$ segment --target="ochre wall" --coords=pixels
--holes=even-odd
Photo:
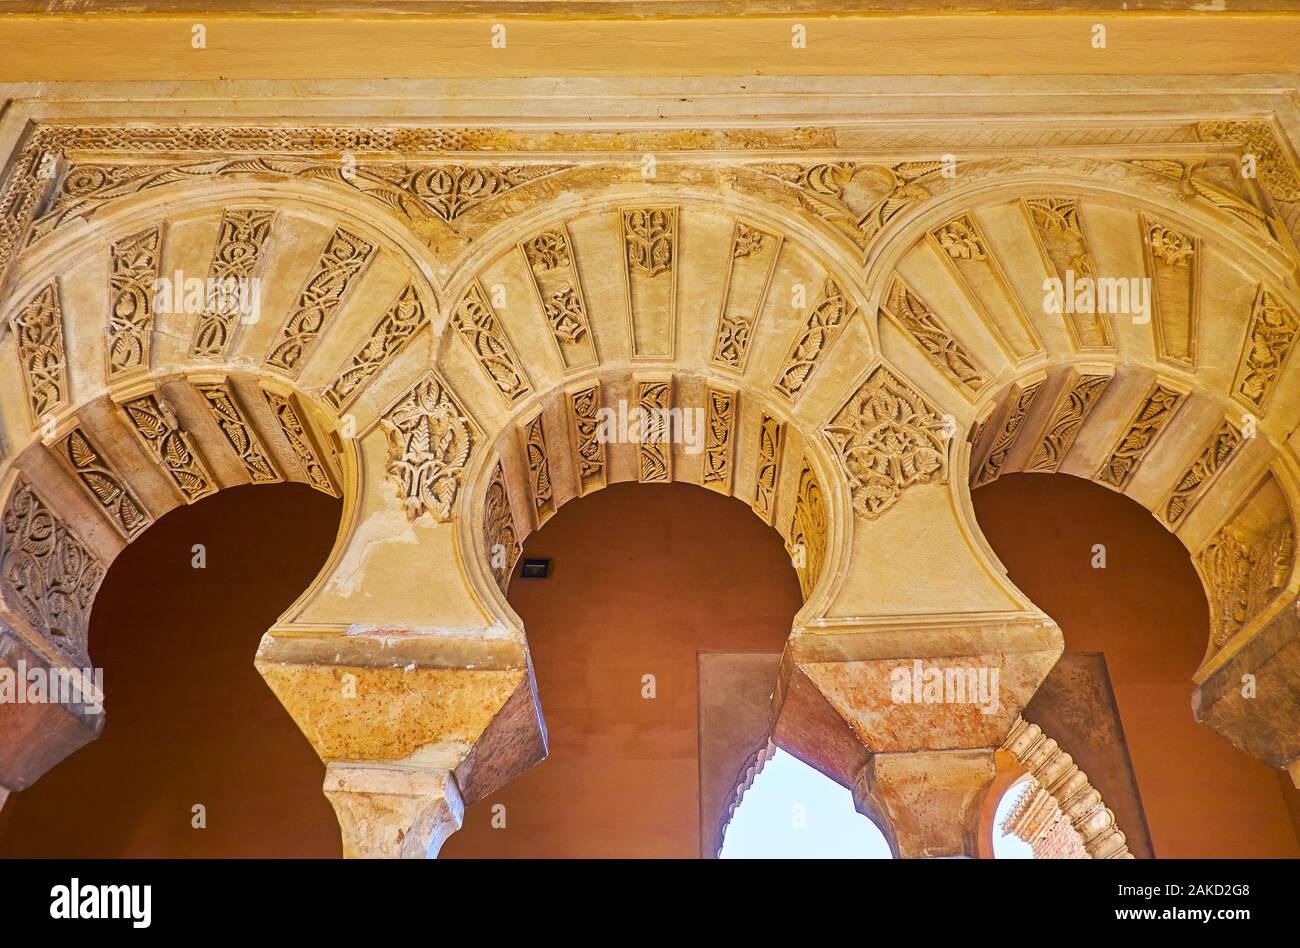
[[[340,505],[301,486],[231,490],[165,517],[115,563],[94,609],[91,654],[105,669],[109,718],[103,735],[0,810],[0,855],[99,856],[326,856],[340,853],[334,816],[319,790],[324,768],[251,666],[258,638],[315,574],[329,553]],[[446,856],[693,855],[698,852],[695,679],[697,650],[779,649],[799,602],[797,584],[778,537],[739,503],[690,486],[621,485],[567,506],[526,544],[526,554],[554,559],[548,581],[514,581],[510,599],[528,627],[551,744],[551,758],[467,813],[465,828],[444,846]],[[1278,777],[1190,719],[1191,678],[1208,634],[1204,600],[1184,550],[1146,512],[1119,495],[1075,478],[1018,474],[975,492],[980,523],[1016,582],[1062,624],[1068,648],[1105,651],[1157,855],[1300,856]],[[190,568],[192,544],[207,544],[208,569]],[[208,829],[190,829],[190,807],[207,805]],[[1094,543],[1107,545],[1107,570],[1090,568]],[[493,803],[506,804],[506,830],[491,828]],[[657,698],[640,698],[644,674],[656,675]]]

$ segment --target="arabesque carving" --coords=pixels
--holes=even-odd
[[[545,430],[542,415],[538,414],[525,428],[525,450],[529,473],[529,480],[532,491],[534,510],[539,524],[555,511],[554,491],[552,486]]]
[[[960,387],[971,393],[979,392],[988,381],[988,375],[979,365],[972,354],[956,340],[938,317],[912,289],[900,278],[895,275],[881,309],[910,336],[939,370]]]
[[[217,488],[204,464],[194,451],[189,435],[180,428],[179,423],[169,407],[155,394],[148,394],[123,402],[120,408],[153,458],[167,471],[186,503],[191,503],[214,492]]]
[[[54,515],[26,478],[18,477],[4,511],[0,541],[0,578],[11,594],[10,601],[20,608],[37,629],[67,655],[77,657],[85,655],[88,617],[95,593],[103,579],[105,568],[59,517]]]
[[[507,590],[514,565],[521,551],[521,545],[518,539],[509,497],[500,460],[494,467],[485,496],[483,531],[485,545],[489,558],[489,567],[503,595]]]
[[[735,393],[710,387],[706,389],[706,406],[704,462],[701,480],[702,485],[729,494],[731,490],[733,450],[733,433],[736,416],[735,408],[737,397]]]
[[[1275,386],[1295,347],[1297,334],[1300,330],[1300,322],[1293,310],[1267,289],[1260,287],[1256,297],[1234,385],[1235,394],[1253,410],[1262,414],[1268,408]]]
[[[121,477],[116,473],[87,433],[82,428],[76,428],[65,437],[58,447],[59,456],[68,465],[91,498],[106,513],[113,524],[126,538],[132,539],[152,523],[152,518]]]
[[[1231,523],[1226,525],[1215,534],[1198,555],[1199,568],[1206,584],[1211,614],[1211,636],[1214,646],[1221,647],[1242,630],[1286,587],[1294,565],[1295,553],[1295,531],[1289,519],[1255,535]]]
[[[464,479],[465,468],[476,442],[474,426],[444,381],[434,371],[429,371],[400,399],[381,416],[381,424],[388,438],[387,475],[397,483],[399,500],[404,504],[407,518],[413,520],[428,511],[439,522],[448,522]]]
[[[280,481],[281,477],[269,453],[262,444],[255,430],[250,424],[238,404],[232,389],[226,383],[195,384],[196,390],[204,397],[218,425],[248,473],[252,483],[266,483]]]
[[[1219,427],[1197,457],[1176,482],[1171,494],[1161,507],[1165,521],[1173,528],[1192,509],[1205,493],[1212,481],[1236,454],[1244,440],[1241,431],[1229,421],[1225,420]]]
[[[1069,450],[1088,416],[1094,408],[1111,379],[1111,375],[1099,374],[1079,374],[1068,379],[1049,421],[1040,446],[1031,458],[1025,471],[1055,473]]]
[[[269,389],[263,389],[263,395],[279,425],[310,485],[315,489],[332,496],[339,496],[326,462],[302,413],[294,398]]]
[[[1127,486],[1138,466],[1150,450],[1156,439],[1172,419],[1182,402],[1183,394],[1160,383],[1155,383],[1142,404],[1120,441],[1095,477],[1102,482],[1122,490]]]
[[[810,310],[803,330],[792,345],[780,375],[773,387],[791,402],[796,402],[816,368],[820,359],[833,344],[849,321],[855,317],[858,311],[835,280],[829,277],[824,282],[820,297]]]
[[[158,276],[163,232],[159,226],[119,239],[111,245],[110,300],[106,345],[109,377],[113,378],[129,372],[148,368],[154,320],[154,287]]]
[[[375,247],[367,241],[339,227],[330,237],[313,273],[300,295],[296,307],[286,320],[280,339],[266,360],[267,364],[292,376],[297,376],[321,332],[326,329],[355,280],[374,255]]]
[[[875,519],[892,507],[907,488],[920,484],[946,483],[948,443],[955,426],[947,425],[936,408],[884,366],[877,367],[823,431],[838,456],[849,481],[855,514],[868,519]]]
[[[428,323],[426,311],[414,284],[407,284],[375,326],[367,339],[353,355],[347,366],[321,395],[336,410],[342,411],[359,395],[366,385],[392,357],[402,350],[416,332]]]
[[[784,438],[784,424],[779,420],[765,413],[761,417],[759,428],[758,451],[755,475],[755,495],[752,508],[768,525],[773,524],[776,491],[778,483]]]
[[[826,507],[821,488],[806,457],[802,463],[786,547],[797,572],[803,597],[807,600],[821,575],[828,535],[828,521]]]
[[[233,336],[237,321],[261,303],[250,287],[271,229],[274,212],[268,209],[250,208],[227,208],[223,214],[209,270],[209,285],[218,290],[199,316],[190,353],[200,357],[224,357]]]
[[[568,394],[569,412],[573,427],[574,447],[580,495],[599,486],[605,486],[605,450],[599,436],[598,414],[601,399],[599,382]]]
[[[10,325],[16,339],[33,425],[40,424],[46,416],[67,404],[68,397],[63,332],[63,322],[57,282],[51,281],[11,317]]]
[[[451,322],[491,383],[507,402],[513,404],[531,392],[531,387],[512,346],[492,308],[481,285],[476,280],[467,290],[452,314]]]

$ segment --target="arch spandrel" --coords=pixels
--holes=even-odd
[[[503,588],[523,539],[567,501],[614,482],[686,480],[743,500],[784,536],[805,590],[776,694],[777,739],[861,790],[863,807],[892,793],[880,780],[952,764],[959,781],[976,778],[1061,649],[1059,629],[1011,585],[970,515],[969,488],[1011,470],[1056,470],[1111,482],[1159,513],[1204,449],[1192,444],[1257,408],[1257,433],[1193,484],[1177,531],[1196,558],[1225,530],[1244,548],[1294,521],[1288,417],[1300,408],[1290,360],[1293,283],[1276,155],[1263,182],[1235,192],[1219,173],[1240,144],[1218,138],[1181,158],[1066,156],[977,161],[952,180],[933,162],[789,160],[795,135],[724,142],[655,141],[673,154],[652,183],[633,165],[538,145],[516,166],[478,155],[447,160],[457,141],[441,141],[399,174],[363,152],[360,181],[298,155],[254,166],[170,163],[157,181],[108,189],[56,200],[14,272],[5,320],[54,276],[63,324],[64,389],[52,391],[62,438],[70,420],[96,421],[105,452],[151,517],[196,498],[130,425],[127,402],[151,396],[216,487],[257,481],[252,458],[206,391],[224,385],[243,431],[254,436],[271,471],[345,497],[341,539],[321,575],[264,640],[257,665],[329,764],[335,805],[408,793],[338,769],[360,761],[374,771],[394,765],[453,775],[437,820],[457,821],[456,809],[544,754],[544,735],[521,627]],[[273,211],[255,272],[268,280],[267,318],[237,329],[219,352],[198,352],[192,327],[155,321],[146,359],[115,373],[103,330],[114,243],[160,225],[161,263],[207,273],[224,234],[257,232],[256,220],[230,211]],[[1162,306],[1181,299],[1163,269],[1188,259],[1176,239],[1143,249],[1155,224],[1182,232],[1195,262],[1196,334],[1120,325],[1090,341],[1086,329],[1034,308],[1041,281],[1073,245],[1039,232],[1027,199],[1074,200],[1083,245],[1102,263],[1165,278]],[[1004,677],[998,711],[893,706],[888,671],[917,657],[996,667]],[[108,555],[128,539],[32,437],[29,390],[0,379],[8,472],[48,470],[74,521],[102,534]],[[1214,653],[1226,669],[1294,594],[1293,553],[1261,592],[1255,567],[1201,571],[1223,602],[1245,591],[1250,614]],[[596,437],[596,412],[620,405],[700,410],[701,450]],[[873,785],[857,780],[868,755],[924,755],[877,772]],[[1163,390],[1178,396],[1177,411],[1146,418],[1147,402]],[[1123,447],[1139,428],[1175,451]],[[20,362],[13,330],[0,337],[0,357]],[[347,705],[336,694],[352,675],[362,698]],[[1233,340],[1234,366],[1204,358]]]

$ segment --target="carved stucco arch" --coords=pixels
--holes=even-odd
[[[1206,590],[1213,628],[1192,701],[1197,718],[1230,735],[1248,719],[1265,724],[1269,737],[1235,742],[1257,754],[1286,729],[1273,723],[1285,716],[1287,674],[1279,657],[1291,635],[1300,576],[1295,564],[1296,511],[1300,508],[1292,421],[1299,410],[1290,351],[1294,346],[1296,302],[1294,244],[1264,196],[1261,223],[1250,225],[1165,188],[1139,192],[1119,180],[1104,186],[1064,173],[1058,181],[1041,175],[1012,175],[958,188],[901,219],[884,251],[871,265],[872,302],[889,308],[891,283],[902,262],[945,224],[1033,197],[1060,195],[1081,208],[1103,207],[1136,219],[1124,238],[1141,247],[1138,222],[1165,224],[1193,240],[1195,256],[1219,254],[1217,283],[1240,283],[1228,306],[1221,291],[1208,312],[1204,301],[1197,319],[1218,334],[1183,364],[1164,355],[1158,335],[1143,343],[1132,330],[1107,352],[1049,345],[1020,365],[994,364],[988,383],[971,400],[970,486],[986,483],[1008,470],[1060,470],[1099,482],[1138,500],[1185,544]],[[1058,457],[1037,464],[1020,450],[1044,440],[1072,387],[1099,374],[1110,388],[1085,408]],[[946,323],[951,338],[974,345],[984,329],[964,315],[922,305],[918,311]],[[1237,686],[1245,674],[1267,676],[1275,698],[1264,710],[1244,707]],[[920,339],[899,322],[896,333],[881,332],[885,354],[895,354]],[[1241,381],[1262,364],[1272,375],[1262,398],[1254,398]],[[1288,749],[1264,756],[1276,767],[1293,766],[1294,742],[1280,740]],[[1015,248],[981,236],[994,258]],[[1277,239],[1261,241],[1265,215]],[[1154,334],[1160,312],[1139,333]],[[954,270],[937,281],[961,282]],[[1141,274],[1153,277],[1151,256]],[[1261,331],[1266,315],[1274,324]]]
[[[962,823],[997,746],[1061,649],[1059,630],[1007,581],[975,523],[963,477],[971,448],[963,434],[979,422],[977,405],[878,331],[876,311],[889,273],[879,248],[896,248],[899,258],[939,210],[1036,180],[977,184],[970,193],[932,196],[884,227],[863,253],[780,186],[752,187],[752,171],[707,169],[695,179],[642,183],[633,164],[618,164],[613,185],[598,180],[614,164],[597,162],[568,177],[558,171],[534,189],[526,182],[491,209],[486,227],[421,244],[397,216],[346,184],[227,175],[212,182],[170,184],[108,202],[92,216],[85,240],[147,218],[150,210],[263,199],[301,201],[372,228],[421,288],[427,317],[387,357],[345,411],[321,401],[323,376],[296,391],[326,433],[350,414],[359,436],[339,453],[347,495],[343,534],[322,575],[262,643],[258,666],[330,767],[327,788],[344,824],[350,853],[380,850],[403,819],[431,841],[458,825],[458,811],[544,754],[544,728],[531,683],[526,638],[482,564],[482,522],[498,455],[519,541],[528,477],[503,451],[536,404],[584,380],[582,374],[552,381],[505,408],[494,404],[449,322],[466,288],[525,235],[576,216],[644,205],[710,209],[718,220],[745,217],[782,235],[838,281],[854,312],[787,421],[797,429],[827,504],[827,562],[788,645],[774,709],[775,739],[856,790],[860,805],[897,829],[896,846],[910,855],[967,849]],[[868,516],[852,516],[845,469],[825,431],[865,385],[902,386],[934,418],[952,414],[957,436],[942,445],[947,474],[909,483]],[[454,511],[445,523],[426,515],[408,519],[389,475],[388,433],[381,421],[431,369],[478,428]],[[1003,707],[985,720],[951,708],[888,707],[888,672],[912,658],[1003,669]],[[743,402],[752,379],[717,376],[673,353],[637,368],[733,385]],[[512,306],[498,314],[507,334],[518,332],[529,314]],[[782,350],[806,315],[802,312],[779,318]],[[32,248],[76,246],[73,229],[38,242]],[[917,777],[938,772],[952,783],[924,791]],[[920,530],[938,538],[929,554],[910,540]],[[383,588],[385,595],[355,602],[354,592]],[[350,675],[360,698],[338,699]],[[935,815],[935,827],[908,822],[923,812]],[[617,240],[603,252],[607,263],[620,257]],[[34,271],[26,277],[18,275],[26,290],[40,282]],[[386,298],[366,314],[368,326],[388,302]],[[703,311],[695,316],[705,326],[717,316]],[[999,383],[1024,373],[1000,372]]]

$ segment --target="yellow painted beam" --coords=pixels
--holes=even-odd
[[[460,78],[545,76],[1100,75],[1292,73],[1300,71],[1300,16],[1283,14],[1153,14],[926,16],[770,17],[640,20],[555,18],[475,19],[405,15],[381,17],[206,15],[66,15],[0,15],[0,82],[79,80]],[[806,48],[793,44],[795,23],[806,28]],[[195,25],[204,27],[206,48],[193,48]],[[505,48],[493,46],[495,24],[504,25]],[[1105,48],[1094,47],[1095,26],[1105,27]]]

